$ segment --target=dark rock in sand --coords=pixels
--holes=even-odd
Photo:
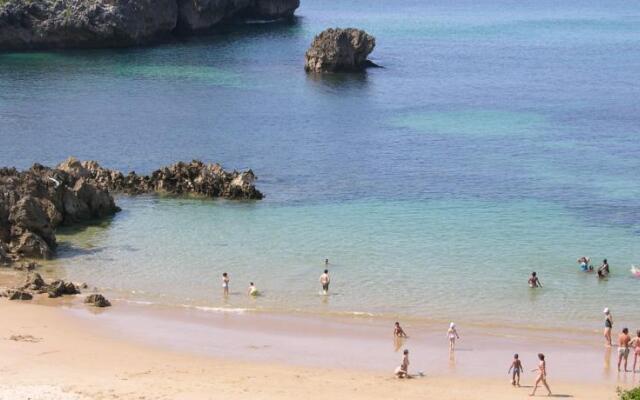
[[[65,295],[70,295],[79,294],[80,292],[76,286],[71,282],[66,282],[62,280],[57,280],[47,285],[47,293],[50,298],[54,298],[59,297]]]
[[[92,305],[96,307],[107,307],[111,306],[111,303],[101,294],[94,294],[87,296],[84,301],[86,303]]]
[[[22,288],[23,290],[27,290],[38,291],[44,288],[45,288],[46,284],[44,280],[39,273],[30,273],[27,277],[25,284]]]
[[[12,290],[12,289],[7,291],[7,296],[9,300],[30,300],[34,297],[31,293],[21,290]]]
[[[20,256],[28,257],[32,258],[49,259],[53,256],[53,253],[46,241],[39,236],[31,232],[26,231],[11,240],[10,244],[10,248],[12,252]]]
[[[343,29],[338,28],[334,29],[327,29],[315,37],[310,47],[305,54],[305,70],[309,72],[329,72],[352,71],[360,71],[373,64],[366,59],[373,50],[375,46],[375,38],[364,31],[352,28]]]

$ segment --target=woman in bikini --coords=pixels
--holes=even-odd
[[[637,336],[631,340],[630,345],[634,350],[634,354],[633,371],[635,373],[637,372],[636,367],[637,360],[640,356],[640,330],[637,331]]]
[[[531,372],[538,372],[533,390],[530,396],[535,396],[535,394],[539,384],[542,383],[548,391],[548,396],[551,396],[551,391],[546,381],[546,365],[545,358],[544,354],[540,353],[538,354],[539,362],[538,367]]]
[[[449,350],[452,351],[455,349],[455,345],[456,339],[460,338],[457,332],[455,323],[451,322],[448,330],[449,346]]]

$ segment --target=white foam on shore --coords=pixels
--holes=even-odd
[[[227,313],[242,314],[246,312],[252,311],[252,309],[241,308],[219,307],[200,306],[186,305],[181,305],[182,307],[187,308],[195,309],[200,311],[209,312]]]

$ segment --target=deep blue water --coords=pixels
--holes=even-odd
[[[560,323],[570,314],[590,327],[606,304],[630,319],[639,282],[628,275],[629,266],[640,262],[640,140],[640,45],[640,6],[637,2],[465,1],[304,1],[294,22],[230,27],[225,32],[149,48],[0,55],[0,164],[27,168],[33,162],[56,164],[68,156],[98,160],[107,167],[145,172],[178,160],[202,159],[233,168],[253,168],[267,199],[255,205],[122,198],[125,210],[104,230],[70,238],[64,262],[69,273],[121,291],[161,292],[176,279],[194,294],[184,300],[181,289],[171,294],[171,302],[218,306],[218,274],[229,268],[242,284],[253,278],[273,291],[254,307],[377,312],[475,320],[502,314],[515,298],[531,296],[522,284],[534,268],[554,283],[521,306],[524,315],[547,316]],[[373,60],[384,67],[364,73],[317,77],[303,73],[303,55],[315,33],[332,26],[357,26],[377,37]],[[325,256],[336,260],[342,294],[326,305],[308,297]],[[603,285],[577,274],[575,260],[580,255],[611,259],[616,274]],[[71,249],[79,243],[104,250],[88,256]],[[525,317],[508,315],[496,318],[518,323]],[[230,306],[248,306],[240,295]],[[162,229],[151,229],[164,221],[173,221]],[[478,289],[476,278],[492,290]],[[214,250],[216,239],[225,245]]]

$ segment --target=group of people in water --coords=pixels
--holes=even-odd
[[[636,372],[636,364],[640,354],[640,330],[637,331],[637,336],[633,338],[630,337],[628,328],[623,328],[618,339],[618,372],[624,360],[624,372],[630,372],[627,368],[628,357],[631,349],[634,349],[633,371]],[[551,396],[551,391],[547,383],[547,377],[545,355],[539,352],[537,368],[531,371],[537,373],[533,390],[530,395],[534,396],[539,386],[543,385]],[[512,374],[511,384],[520,388],[520,376],[524,371],[518,354],[515,354],[507,374]],[[409,349],[404,349],[401,364],[395,369],[395,376],[399,378],[413,378],[409,373]],[[612,337],[613,319],[609,309],[605,307],[605,327],[604,334],[606,346],[612,346]],[[323,295],[328,295],[331,280],[328,271],[329,260],[325,259],[325,268],[319,279]],[[451,322],[447,331],[450,353],[455,350],[456,340],[460,339],[455,323]],[[591,273],[594,269],[590,263],[590,258],[582,256],[577,260],[582,271]],[[606,258],[596,271],[599,278],[606,278],[610,273],[610,268]],[[528,282],[530,288],[537,288],[543,286],[536,272],[532,272]],[[400,339],[409,337],[399,323],[395,322],[393,336]],[[222,275],[222,282],[223,292],[225,296],[229,295],[229,286],[230,280],[229,275],[225,271]],[[260,294],[254,283],[250,282],[247,292],[248,296],[256,296]]]

